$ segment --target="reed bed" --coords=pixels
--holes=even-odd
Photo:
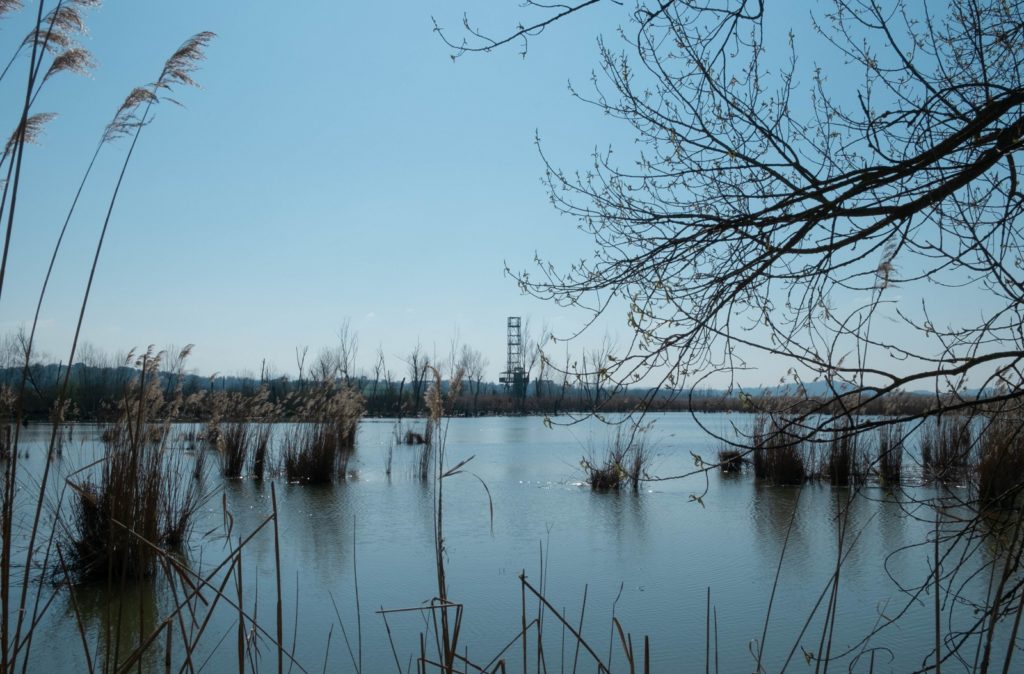
[[[742,472],[745,459],[742,452],[736,449],[724,448],[718,451],[717,456],[719,469],[724,474],[737,474]]]
[[[624,467],[625,459],[625,449],[620,447],[610,447],[602,461],[592,456],[581,458],[581,465],[592,490],[601,491],[618,490],[625,480],[627,475]]]
[[[161,356],[148,351],[137,360],[139,374],[126,393],[118,420],[104,432],[105,449],[97,477],[78,482],[68,479],[75,495],[71,528],[66,548],[71,551],[71,570],[79,580],[106,578],[140,578],[153,576],[160,549],[179,549],[188,537],[196,511],[205,499],[201,484],[188,478],[191,473],[183,465],[183,454],[166,452],[162,441],[168,436],[169,419],[180,406],[180,394],[165,401],[157,376]]]
[[[268,460],[270,452],[271,438],[273,427],[270,423],[259,424],[253,433],[253,437],[250,468],[250,475],[253,479],[262,480],[267,472],[268,466]]]
[[[869,462],[861,448],[862,441],[860,435],[853,429],[850,420],[845,419],[826,431],[824,468],[823,472],[832,486],[849,486],[863,483],[867,478],[869,471]]]
[[[233,421],[225,424],[218,430],[219,450],[222,476],[229,478],[250,477],[262,480],[268,469],[272,429],[271,424],[252,421]]]
[[[802,440],[797,436],[785,429],[785,421],[762,413],[755,418],[751,435],[753,464],[755,477],[781,485],[794,485],[803,483],[807,475]]]
[[[223,476],[229,478],[240,478],[247,463],[250,447],[253,442],[252,424],[242,421],[235,421],[224,425],[219,436],[219,450],[221,461],[221,471]]]
[[[289,481],[310,484],[320,484],[329,483],[344,475],[344,468],[348,460],[341,457],[346,451],[339,441],[339,437],[332,425],[325,423],[303,424],[290,432],[284,442],[283,462],[285,475]]]
[[[311,484],[323,484],[346,477],[348,460],[355,448],[355,441],[359,418],[363,411],[363,399],[358,392],[346,387],[338,389],[326,384],[304,403],[303,421],[288,433],[284,441],[283,461],[285,475],[289,481]]]
[[[152,547],[145,542],[158,542],[164,538],[161,521],[167,509],[162,488],[163,462],[157,449],[144,443],[112,442],[105,455],[100,479],[76,486],[73,542],[69,547],[73,552],[72,565],[79,580],[106,578],[109,573],[119,577],[150,577],[155,570],[156,556]]]
[[[896,425],[888,425],[879,429],[877,439],[878,452],[877,463],[877,471],[880,482],[885,486],[890,487],[901,485],[904,448],[904,436],[903,427]]]
[[[1022,442],[1022,420],[1017,416],[999,415],[988,419],[981,430],[979,440],[977,472],[977,484],[978,498],[982,508],[998,510],[1011,509],[1018,505],[1024,482],[1024,442]]]
[[[974,441],[971,428],[971,419],[965,416],[955,415],[933,417],[925,421],[920,430],[919,447],[923,469],[926,476],[937,481],[962,480],[971,464]]]
[[[628,485],[635,493],[639,491],[640,482],[647,477],[647,469],[652,458],[652,453],[645,440],[643,429],[619,429],[607,448],[603,459],[597,459],[593,453],[582,458],[580,463],[591,489],[597,491],[617,491]]]

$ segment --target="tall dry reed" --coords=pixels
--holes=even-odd
[[[854,430],[852,422],[848,419],[843,419],[827,430],[825,468],[830,484],[834,486],[848,486],[862,483],[868,476],[869,463],[860,447],[862,443],[860,434]]]
[[[347,386],[336,387],[331,384],[321,384],[317,390],[306,400],[299,417],[301,421],[285,436],[283,458],[285,475],[289,481],[316,484],[328,483],[345,477],[348,461],[354,449],[358,423],[364,409],[363,398],[359,392]]]
[[[181,452],[169,453],[163,445],[169,418],[180,402],[180,397],[165,402],[158,377],[161,355],[149,350],[137,360],[138,375],[126,392],[120,417],[113,427],[119,430],[108,435],[98,477],[80,482],[69,481],[75,493],[71,539],[66,547],[71,551],[71,566],[78,579],[149,577],[155,572],[159,549],[179,548],[187,538],[195,513],[205,498],[200,483],[191,479]]]
[[[887,487],[892,487],[901,485],[904,447],[904,438],[902,426],[897,425],[886,425],[878,430],[878,451],[877,468],[880,481]]]
[[[1009,509],[1018,505],[1024,485],[1024,423],[1018,415],[1000,414],[986,419],[980,431],[977,474],[976,478],[979,502],[984,509]]]
[[[195,84],[190,78],[212,34],[202,33],[189,40],[166,61],[159,77],[127,98],[104,133],[84,175],[52,251],[23,353],[24,365],[17,393],[11,457],[4,467],[0,569],[0,672],[29,671],[34,630],[50,603],[39,602],[42,583],[29,582],[32,573],[48,573],[56,567],[86,579],[102,567],[108,578],[152,574],[154,563],[145,546],[155,554],[188,527],[183,527],[180,507],[189,511],[189,505],[170,498],[167,477],[176,474],[165,459],[161,444],[166,435],[167,417],[149,416],[144,373],[137,398],[125,396],[119,432],[111,434],[102,462],[81,482],[74,483],[73,522],[54,522],[54,530],[71,539],[38,546],[52,461],[44,461],[42,475],[34,476],[35,512],[28,511],[28,537],[18,542],[18,554],[24,554],[24,564],[13,564],[14,540],[11,527],[16,493],[26,490],[18,465],[18,432],[24,417],[28,373],[42,304],[71,219],[100,149],[119,136],[130,136],[131,144],[124,153],[95,248],[76,321],[71,346],[51,410],[52,429],[48,458],[54,458],[63,436],[62,425],[69,406],[70,377],[93,282],[111,217],[127,168],[142,129],[149,126],[151,106],[172,95],[177,84]],[[4,290],[8,259],[12,257],[13,232],[21,214],[15,211],[23,180],[22,166],[27,144],[33,142],[53,113],[37,113],[31,110],[44,85],[60,72],[86,72],[93,66],[90,54],[76,42],[85,31],[82,9],[99,4],[97,0],[41,1],[35,4],[35,22],[28,36],[22,40],[0,78],[7,76],[13,64],[28,62],[24,101],[15,117],[21,118],[0,156],[1,183],[0,221],[6,221],[6,234],[0,259],[0,291]],[[116,657],[102,663],[103,671],[132,667],[136,661],[128,652],[123,662]],[[19,8],[20,2],[0,2],[0,14]],[[83,643],[90,670],[94,669],[83,634]],[[45,184],[46,191],[57,194],[60,186]],[[35,608],[27,606],[31,594],[36,593]],[[14,574],[22,575],[21,584],[11,584]],[[70,552],[73,559],[66,560],[61,550]],[[68,589],[77,615],[73,589]],[[179,526],[166,525],[173,519]]]
[[[923,423],[919,433],[919,449],[925,475],[932,479],[941,481],[962,479],[971,463],[974,439],[972,434],[970,417],[954,415],[932,417]]]
[[[267,422],[258,426],[253,433],[253,440],[251,456],[250,473],[251,477],[257,480],[262,480],[267,472],[273,426]]]
[[[592,454],[582,458],[580,463],[588,483],[594,491],[615,491],[624,486],[630,486],[635,493],[639,491],[640,482],[647,476],[647,469],[652,458],[652,453],[646,442],[643,428],[619,428],[606,449],[603,457],[599,459]]]
[[[804,459],[803,444],[798,435],[788,430],[786,421],[766,414],[760,414],[754,419],[751,434],[753,464],[755,476],[781,485],[794,485],[803,483],[807,473]]]
[[[224,477],[237,478],[241,476],[246,465],[251,445],[254,439],[251,424],[245,421],[233,421],[221,426],[218,442],[221,461],[221,472]]]

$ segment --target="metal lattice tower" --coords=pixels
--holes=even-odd
[[[527,380],[525,368],[525,354],[523,348],[521,329],[521,317],[514,316],[507,319],[507,357],[506,370],[502,372],[499,381],[512,389],[514,395],[521,397],[525,395]]]

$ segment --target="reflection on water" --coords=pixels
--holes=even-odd
[[[69,653],[73,650],[83,651],[82,638],[87,645],[93,665],[100,669],[123,662],[138,650],[142,644],[152,639],[152,634],[158,627],[158,621],[169,606],[158,606],[158,584],[151,581],[127,581],[113,590],[104,583],[97,583],[74,588],[74,600],[77,604],[77,614],[70,602],[64,606],[62,618],[68,629],[60,641]],[[154,671],[163,666],[164,648],[150,648],[142,652],[141,664],[144,671]],[[34,648],[52,650],[52,643],[36,643]],[[81,620],[81,633],[77,626]]]
[[[615,431],[595,422],[546,429],[538,418],[452,419],[447,448],[449,464],[473,456],[465,474],[444,480],[448,596],[464,605],[463,644],[484,663],[517,634],[521,623],[520,570],[539,583],[541,548],[545,559],[547,596],[578,621],[585,587],[588,595],[582,630],[601,655],[622,666],[622,649],[611,631],[611,609],[636,642],[649,635],[654,671],[679,671],[681,663],[703,663],[708,589],[717,615],[719,669],[724,672],[754,670],[751,641],[760,641],[773,583],[779,577],[764,646],[765,667],[803,669],[802,649],[818,650],[838,554],[845,554],[837,597],[835,648],[843,670],[867,671],[869,659],[857,656],[877,647],[876,671],[905,671],[921,665],[931,649],[931,606],[923,591],[929,578],[934,517],[910,498],[870,485],[856,489],[774,487],[755,481],[751,475],[695,477],[647,484],[641,493],[594,493],[580,483],[579,458],[590,448],[603,448]],[[385,475],[385,459],[394,429],[390,421],[369,420],[361,424],[350,480],[331,486],[277,485],[286,645],[307,670],[353,668],[337,625],[339,614],[352,641],[356,638],[356,576],[361,604],[365,672],[395,671],[392,648],[377,609],[420,606],[438,593],[433,550],[433,494],[431,484],[417,479],[419,447],[395,446],[391,477]],[[224,480],[218,476],[216,455],[208,454],[206,482],[215,491],[200,516],[187,556],[192,569],[207,574],[271,513],[270,481]],[[175,602],[164,579],[111,594],[95,588],[79,588],[76,597],[93,653],[126,652]],[[716,447],[689,415],[660,415],[648,436],[658,474],[682,475],[693,469],[692,451],[710,458]],[[244,550],[244,606],[262,624],[272,628],[276,609],[275,545],[270,528],[258,534]],[[63,592],[39,632],[62,647],[38,651],[40,671],[85,669],[72,606]],[[215,610],[194,658],[209,661],[208,671],[236,669],[233,630],[237,629],[237,611],[228,604]],[[95,427],[78,427],[55,465],[64,477],[100,454]],[[987,534],[948,543],[977,570],[997,558],[1002,549],[990,522]],[[418,648],[423,617],[400,614],[390,623],[402,665]],[[552,668],[565,656],[555,620],[548,616],[545,648]],[[990,574],[983,573],[957,586],[962,598],[986,599]],[[700,421],[723,432],[749,422],[743,415],[703,415]],[[29,470],[40,470],[43,427],[28,432]],[[163,646],[149,651],[143,670],[163,668]],[[943,605],[948,625],[962,625],[957,601]],[[259,639],[267,668],[273,669],[273,644]],[[900,622],[880,630],[867,644],[862,639],[897,614]],[[689,498],[706,490],[702,506]],[[933,495],[926,486],[908,496]],[[174,650],[174,669],[181,665],[182,653]],[[492,531],[488,493],[495,507]]]
[[[805,490],[789,486],[774,486],[758,481],[754,481],[750,502],[750,513],[753,520],[755,530],[763,541],[773,549],[777,547],[777,542],[786,536],[788,530],[792,527],[798,535],[803,526],[799,519],[798,503]]]

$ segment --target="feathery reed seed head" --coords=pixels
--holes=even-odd
[[[88,6],[99,3],[81,2],[67,2],[59,5],[49,12],[38,29],[34,29],[28,34],[21,46],[39,45],[51,53],[55,53],[72,48],[75,43],[72,35],[76,34],[81,35],[87,34],[87,29],[77,5]]]
[[[22,3],[18,0],[0,0],[0,16],[6,13],[12,12],[22,8]]]
[[[45,125],[55,117],[57,113],[47,112],[45,113],[38,113],[30,116],[25,120],[25,124],[19,126],[8,140],[5,146],[4,154],[9,154],[17,144],[19,140],[19,136],[23,135],[23,141],[26,143],[36,143]]]
[[[205,31],[193,36],[184,42],[174,54],[166,61],[163,71],[157,81],[156,87],[160,88],[169,89],[175,84],[182,84],[196,87],[200,86],[190,77],[198,67],[199,62],[205,58],[204,49],[215,36],[213,32]]]
[[[425,397],[427,408],[431,419],[437,421],[442,417],[443,411],[443,399],[441,393],[441,375],[438,369],[432,366],[428,366],[433,374],[433,380],[428,388]]]
[[[166,100],[181,105],[173,98],[157,96],[157,90],[172,91],[175,84],[183,84],[196,87],[200,86],[189,76],[198,68],[198,64],[204,57],[203,50],[216,34],[210,32],[201,32],[188,40],[166,61],[160,76],[154,84],[134,88],[126,98],[105,130],[102,142],[108,142],[136,131],[146,123],[145,113],[151,105]]]
[[[79,47],[73,47],[62,52],[54,59],[44,78],[44,82],[54,75],[65,71],[87,76],[91,68],[95,67],[95,63],[92,59],[91,55],[86,49]]]
[[[113,119],[108,125],[104,133],[103,142],[107,142],[127,135],[142,125],[145,121],[138,114],[140,106],[158,102],[158,98],[152,91],[145,87],[136,87],[129,94],[119,108]]]

